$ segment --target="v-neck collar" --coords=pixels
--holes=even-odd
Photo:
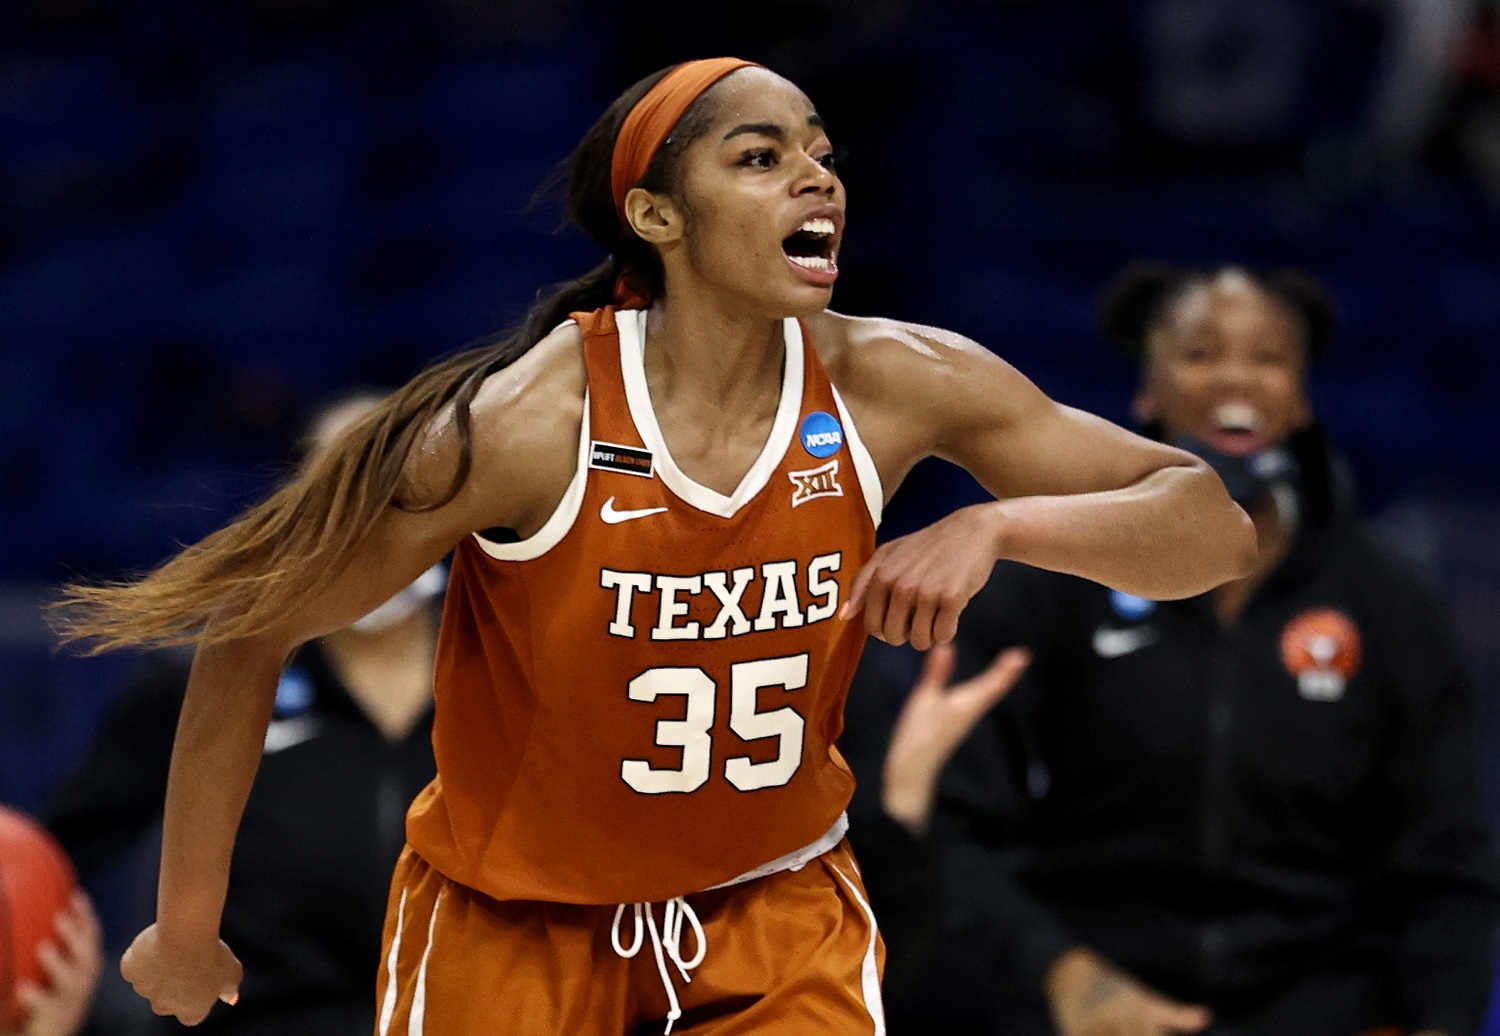
[[[646,448],[654,455],[656,470],[667,488],[687,504],[718,517],[732,517],[765,487],[791,443],[801,411],[804,380],[804,345],[799,322],[794,318],[785,318],[783,328],[785,355],[781,393],[772,426],[760,454],[728,497],[696,482],[683,473],[669,453],[652,405],[644,367],[647,310],[619,310],[615,315],[619,335],[624,386],[631,416]]]

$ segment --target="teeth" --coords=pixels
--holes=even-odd
[[[1235,402],[1220,405],[1215,412],[1215,420],[1221,429],[1233,431],[1255,431],[1259,423],[1259,415],[1255,408],[1248,404]]]
[[[822,235],[831,235],[836,231],[831,218],[816,218],[805,221],[799,228],[800,232]]]
[[[795,264],[808,269],[826,272],[830,272],[835,268],[833,262],[829,258],[820,256],[789,256],[788,259]]]

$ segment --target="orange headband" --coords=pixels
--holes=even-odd
[[[617,137],[613,153],[611,175],[613,196],[617,212],[624,224],[624,203],[627,192],[644,176],[656,154],[688,107],[711,86],[730,73],[744,67],[756,66],[755,62],[732,58],[716,58],[691,61],[677,66],[656,83],[628,114]]]

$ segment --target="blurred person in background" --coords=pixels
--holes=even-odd
[[[1155,435],[1208,459],[1255,521],[1261,556],[1251,576],[1184,602],[1151,602],[1064,575],[1003,563],[973,601],[959,629],[960,672],[973,671],[999,648],[1024,644],[1036,658],[1025,678],[954,759],[934,823],[942,859],[946,938],[919,995],[892,1004],[893,1031],[962,1030],[1021,1036],[1134,1036],[1204,1032],[1240,1036],[1352,1036],[1377,1030],[1434,1036],[1474,1036],[1488,1000],[1497,894],[1496,859],[1481,811],[1479,702],[1462,669],[1446,604],[1356,520],[1349,474],[1315,422],[1306,387],[1307,363],[1329,345],[1334,314],[1323,287],[1301,274],[1132,266],[1107,293],[1100,308],[1106,332],[1143,362],[1134,415]]]
[[[236,847],[223,927],[246,968],[238,1008],[219,1009],[204,1024],[205,1032],[291,1036],[369,1033],[374,1027],[374,984],[389,877],[404,842],[405,807],[436,773],[431,744],[433,661],[445,572],[436,567],[353,625],[303,646],[280,681],[259,771]],[[56,792],[46,819],[86,879],[120,861],[153,835],[161,818],[172,744],[192,660],[191,650],[161,651],[115,702],[84,761]],[[145,1003],[131,995],[97,1005],[88,1032],[116,1036],[134,1023],[142,1033],[181,1031],[175,1020],[150,1016]],[[320,410],[311,422],[305,449],[316,452],[379,402],[380,395],[361,391]]]

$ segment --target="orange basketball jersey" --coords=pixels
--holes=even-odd
[[[764,450],[730,496],[691,482],[670,457],[652,409],[644,369],[645,310],[575,314],[584,336],[588,391],[576,473],[555,513],[532,538],[505,545],[474,537],[456,551],[437,658],[435,744],[439,776],[415,801],[408,819],[408,841],[438,872],[492,897],[578,903],[653,902],[713,887],[817,841],[840,822],[854,779],[835,748],[846,694],[864,639],[862,623],[837,619],[837,610],[872,549],[882,501],[878,475],[824,369],[793,318],[783,325],[786,348],[781,397]]]

